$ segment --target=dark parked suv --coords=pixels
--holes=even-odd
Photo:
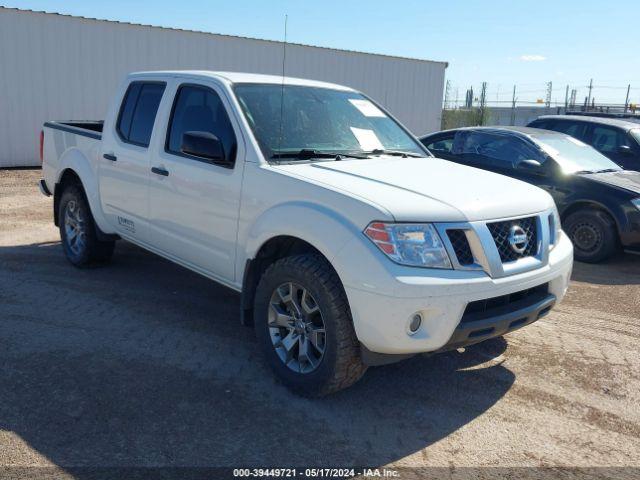
[[[616,119],[584,116],[558,115],[540,116],[529,124],[529,127],[551,130],[567,134],[592,146],[619,165],[626,169],[640,171],[640,124],[635,122]]]
[[[621,246],[626,250],[635,253],[640,253],[640,173],[623,169],[588,145],[567,135],[552,131],[521,127],[471,127],[434,133],[421,138],[424,145],[437,157],[507,175],[539,186],[551,194],[557,205],[565,231],[573,241],[576,260],[588,262],[598,262],[610,256]]]

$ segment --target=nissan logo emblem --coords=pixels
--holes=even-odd
[[[518,254],[522,254],[526,249],[529,243],[526,233],[523,228],[518,225],[513,225],[510,229],[508,239],[510,245],[513,251]]]

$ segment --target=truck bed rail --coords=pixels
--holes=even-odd
[[[49,121],[44,123],[44,126],[50,128],[64,131],[100,140],[102,135],[103,125],[104,121]]]

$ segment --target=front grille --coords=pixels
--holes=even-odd
[[[498,249],[502,263],[512,262],[521,258],[537,255],[538,251],[537,218],[535,216],[513,220],[489,223],[487,225]],[[509,238],[513,226],[519,226],[525,232],[527,240],[526,246],[522,252],[516,251],[510,243]]]
[[[454,229],[450,230],[447,230],[447,234],[456,255],[459,264],[463,266],[474,264],[474,258],[464,230],[458,229]]]
[[[535,287],[510,294],[476,301],[468,303],[460,323],[467,323],[482,320],[528,307],[542,300],[548,296],[548,284],[546,283]]]

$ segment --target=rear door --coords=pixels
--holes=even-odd
[[[149,171],[149,146],[158,109],[166,86],[165,82],[145,81],[136,81],[129,84],[121,105],[115,122],[111,127],[113,131],[103,133],[103,139],[100,161],[99,188],[103,210],[111,223],[122,236],[144,242],[148,237],[148,193]]]
[[[240,128],[230,106],[229,100],[223,87],[213,82],[206,85],[176,82],[172,87],[173,104],[163,117],[169,119],[167,124],[158,129],[162,134],[157,143],[150,167],[151,174],[149,194],[150,226],[152,234],[152,246],[177,259],[224,282],[234,282],[236,239],[245,151]],[[230,165],[221,165],[181,151],[184,132],[207,132],[216,136],[222,143],[226,158],[232,161]]]

